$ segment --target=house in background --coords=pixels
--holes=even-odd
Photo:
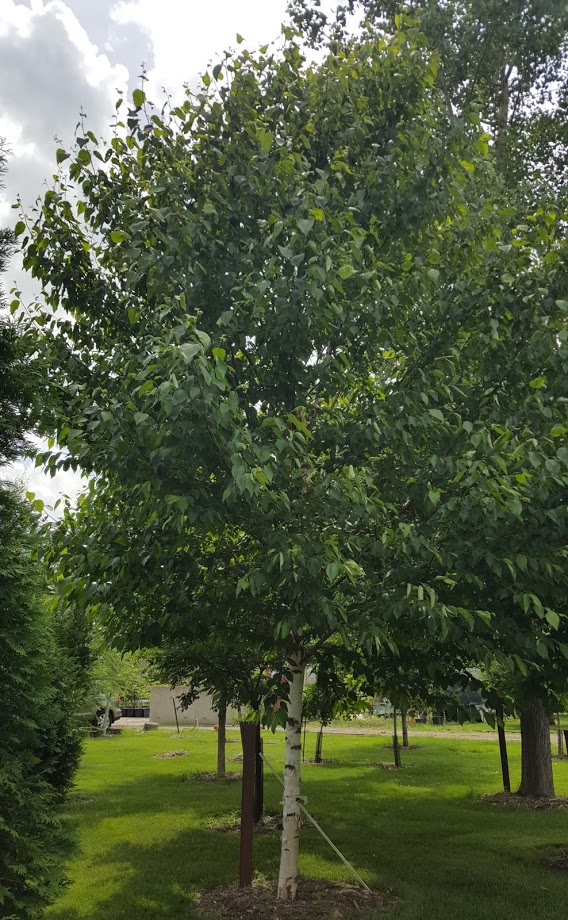
[[[150,721],[165,725],[176,725],[176,712],[179,725],[216,725],[218,720],[217,714],[213,707],[212,699],[209,694],[204,693],[186,709],[182,709],[179,698],[189,689],[184,686],[180,685],[173,688],[166,686],[155,686],[151,688],[150,703]],[[228,709],[227,720],[229,724],[238,722],[236,709]]]

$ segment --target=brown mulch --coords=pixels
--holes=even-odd
[[[229,762],[243,762],[244,756],[241,754],[230,758],[228,758]]]
[[[224,777],[219,777],[216,773],[206,772],[191,774],[188,778],[190,781],[202,783],[230,783],[242,781],[242,774],[239,772],[227,772]]]
[[[156,759],[169,759],[182,757],[186,757],[190,756],[189,752],[183,751],[172,751],[152,755]]]
[[[399,745],[399,750],[404,753],[405,751],[422,749],[422,745],[417,745],[411,744],[413,745],[409,745],[405,748],[401,745]],[[393,750],[393,744],[388,744],[390,745],[385,745],[385,749]]]
[[[525,808],[535,810],[543,810],[559,808],[568,808],[568,796],[558,796],[550,798],[522,796],[517,793],[500,792],[487,795],[481,796],[479,800],[495,806],[511,806]]]
[[[281,813],[271,812],[265,812],[257,823],[255,822],[253,831],[255,836],[265,834],[278,832],[282,832],[282,817]],[[237,833],[240,832],[240,814],[236,811],[235,813],[222,817],[217,820],[207,822],[207,828],[219,832]]]
[[[373,765],[377,767],[377,768],[385,770],[392,770],[405,769],[405,764],[398,767],[393,763],[380,762]]]
[[[563,843],[545,845],[544,849],[549,852],[543,862],[544,867],[550,871],[561,874],[568,874],[568,844]]]
[[[319,762],[314,759],[310,759],[308,762],[309,764],[317,766],[332,764],[338,763],[336,759],[328,759],[322,758]]]
[[[354,912],[365,914],[387,905],[393,899],[389,892],[368,892],[360,887],[322,879],[302,879],[299,884],[296,900],[292,902],[276,901],[276,883],[258,883],[249,888],[240,889],[234,886],[218,889],[202,894],[196,903],[198,915],[202,917],[211,916],[233,920],[340,920],[354,917]]]

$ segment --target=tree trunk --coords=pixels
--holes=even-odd
[[[561,726],[561,721],[560,712],[557,715],[557,752],[559,758],[563,756],[563,736]]]
[[[519,795],[549,798],[555,796],[553,779],[549,721],[541,701],[535,701],[521,711],[521,742],[522,750],[521,783],[518,791]]]
[[[289,688],[289,698],[285,736],[285,750],[283,820],[280,867],[277,896],[279,900],[294,901],[297,891],[299,842],[300,808],[301,728],[302,712],[302,701],[305,665],[299,656],[294,656],[289,662],[292,678]]]
[[[408,729],[407,716],[407,712],[404,708],[401,712],[402,734],[402,742],[403,749],[407,749],[409,746]]]
[[[255,791],[254,820],[256,824],[263,817],[264,797],[264,763],[262,757],[263,747],[262,743],[260,723],[256,723],[255,753]]]
[[[226,771],[226,725],[227,707],[225,699],[221,699],[219,703],[218,712],[217,762],[217,776],[221,777],[225,777]]]
[[[318,764],[322,763],[322,753],[323,731],[323,724],[321,724],[317,735],[316,744],[316,748],[314,762]]]

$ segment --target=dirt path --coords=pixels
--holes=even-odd
[[[445,730],[420,731],[409,729],[408,733],[409,737],[426,739],[431,738],[436,738],[466,740],[479,740],[496,742],[498,739],[497,732],[463,731]],[[361,736],[374,736],[392,738],[392,733],[386,730],[378,730],[366,728],[343,728],[325,727],[324,734],[335,734]],[[507,741],[513,741],[520,742],[521,738],[520,732],[507,732]],[[317,732],[317,728],[307,728],[308,733]]]

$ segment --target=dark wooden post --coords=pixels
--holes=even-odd
[[[402,709],[401,712],[402,734],[402,742],[403,749],[409,748],[408,728],[408,724],[407,713],[406,709]]]
[[[393,737],[394,764],[396,768],[401,768],[401,762],[399,746],[398,740],[397,725],[397,717],[396,706],[393,712],[393,728],[394,732]]]
[[[240,727],[243,752],[243,768],[241,802],[240,856],[239,869],[239,888],[246,887],[252,885],[253,858],[254,803],[256,747],[256,733],[257,725],[253,722],[241,722]]]
[[[263,796],[264,790],[263,784],[264,776],[264,765],[262,757],[262,753],[263,749],[260,724],[256,722],[255,743],[255,780],[254,803],[254,819],[255,823],[261,819],[263,814],[263,804],[264,800]]]
[[[510,777],[508,759],[504,721],[503,709],[501,707],[497,713],[498,720],[497,724],[501,767],[504,791],[509,792],[511,791]]]

